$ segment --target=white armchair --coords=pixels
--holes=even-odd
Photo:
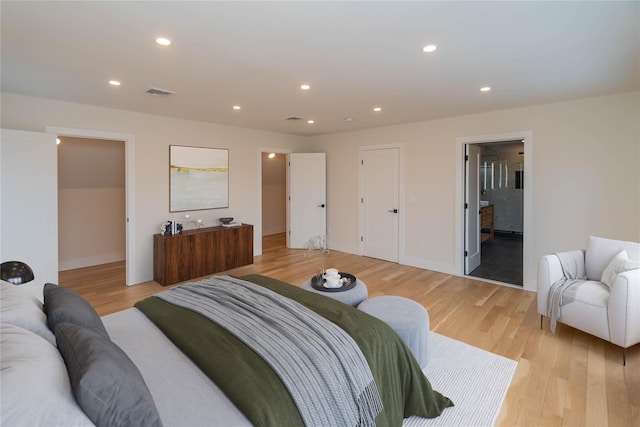
[[[573,300],[561,306],[557,321],[608,341],[623,348],[623,364],[626,364],[626,349],[640,342],[640,268],[640,243],[607,239],[591,236],[585,253],[584,264],[587,280],[578,286]],[[543,256],[539,262],[537,291],[538,312],[541,316],[541,329],[543,317],[548,315],[549,292],[553,284],[564,278],[564,274],[558,255],[552,254]]]

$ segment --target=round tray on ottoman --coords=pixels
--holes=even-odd
[[[300,288],[326,296],[344,303],[351,306],[355,307],[368,297],[368,291],[365,283],[351,275],[344,273],[339,273],[342,275],[346,275],[354,277],[355,281],[341,288],[326,288],[318,289],[311,283],[317,280],[315,277],[303,283]]]
[[[310,279],[312,287],[317,290],[324,292],[341,292],[349,290],[355,287],[357,282],[356,277],[350,274],[342,272],[338,273],[342,279],[347,279],[347,283],[343,284],[342,286],[336,287],[325,287],[325,279],[318,276],[320,275],[314,276]]]

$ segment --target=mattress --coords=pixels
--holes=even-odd
[[[102,317],[103,322],[113,342],[123,349],[139,369],[153,397],[161,419],[165,426],[251,426],[251,424],[216,385],[208,378],[150,321],[138,309],[133,308]]]

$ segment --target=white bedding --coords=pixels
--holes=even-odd
[[[154,399],[158,412],[165,427],[176,426],[252,426],[248,420],[213,382],[194,364],[150,321],[138,309],[133,308],[102,317],[103,322],[113,342],[124,350],[140,371]]]

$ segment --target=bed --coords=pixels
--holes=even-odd
[[[175,300],[177,293],[162,293],[139,302],[132,308],[100,318],[85,300],[70,289],[46,284],[44,305],[15,286],[2,283],[2,397],[1,425],[155,425],[174,426],[327,425],[319,421],[347,405],[346,416],[352,416],[353,405],[341,397],[327,398],[328,389],[341,393],[352,393],[355,386],[351,382],[364,384],[356,371],[372,378],[374,392],[368,387],[358,389],[360,417],[364,407],[374,415],[369,424],[398,427],[409,416],[435,417],[454,403],[432,389],[410,351],[393,331],[382,322],[345,304],[264,276],[251,275],[238,278],[214,276],[220,291],[234,298],[246,290],[249,303],[212,299],[217,314],[220,306],[231,304],[234,317],[238,311],[238,304],[263,307],[264,294],[283,307],[284,314],[278,314],[267,304],[269,317],[257,317],[261,327],[246,327],[248,320],[231,317],[225,321],[260,338],[269,345],[276,335],[307,336],[298,331],[297,319],[309,318],[310,326],[327,335],[335,356],[324,356],[325,349],[290,349],[264,358],[258,354],[264,350],[244,341],[241,331],[237,337],[221,326],[226,314],[213,323],[200,311],[201,297],[194,298],[198,306],[187,308]],[[327,377],[326,367],[344,372],[350,384],[338,374],[327,388],[292,387],[280,365],[297,364],[285,359],[290,356],[300,361],[303,353],[311,362],[299,363],[304,375]],[[195,292],[209,292],[213,285],[203,282],[173,288],[189,295]],[[329,415],[308,415],[314,408],[323,409]],[[368,425],[365,418],[358,418],[355,424]],[[243,286],[241,293],[226,286]],[[349,342],[355,343],[356,351],[349,350]],[[370,402],[381,402],[379,409]],[[339,363],[348,369],[335,368]]]

